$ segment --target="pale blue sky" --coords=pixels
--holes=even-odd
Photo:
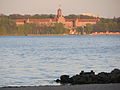
[[[63,11],[63,15],[73,14],[90,13],[94,14],[98,14],[103,17],[112,17],[117,16],[115,17],[120,17],[120,0],[0,0],[0,13],[7,14],[56,14],[56,10],[58,9],[60,4],[61,4],[61,7]]]

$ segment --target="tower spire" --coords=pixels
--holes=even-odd
[[[57,12],[57,17],[59,17],[57,18],[62,17],[62,11],[60,7]]]

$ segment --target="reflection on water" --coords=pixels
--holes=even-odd
[[[88,71],[93,70],[98,73],[98,72],[105,71],[110,71],[115,68],[120,68],[120,36],[0,36],[0,86],[6,86],[15,85],[19,86],[30,85],[30,86],[35,85],[56,85],[53,80],[57,79],[60,75],[65,74],[73,75],[78,73],[82,70]]]

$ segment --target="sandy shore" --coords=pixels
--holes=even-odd
[[[22,87],[8,87],[0,88],[0,90],[120,90],[120,84],[88,84],[84,85],[74,85],[70,86],[66,85],[67,86],[36,86],[38,87],[33,86],[29,87],[30,86]]]

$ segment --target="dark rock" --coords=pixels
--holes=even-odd
[[[80,75],[95,75],[95,71],[94,73],[92,69],[91,72],[87,72],[81,71]]]
[[[120,83],[120,70],[118,69],[113,69],[115,70],[111,71],[111,82],[114,83]]]
[[[60,82],[63,83],[69,83],[70,81],[69,75],[62,75],[60,78]]]
[[[119,69],[115,69],[111,71],[111,74],[120,74],[120,70]]]
[[[58,79],[54,81],[58,82],[56,83],[59,83],[61,81]]]
[[[97,84],[102,83],[100,84],[109,83],[120,83],[120,70],[118,69],[113,69],[115,70],[111,71],[111,73],[102,72],[97,74],[96,76],[95,73],[96,72],[90,71],[92,72],[87,72],[81,71],[80,74],[75,75],[71,77],[68,76],[70,75],[63,75],[60,77],[60,81],[58,78],[56,81],[56,82],[60,82],[62,84],[69,84],[67,83],[74,84],[94,84],[92,83]]]
[[[97,78],[97,83],[110,83],[111,79],[110,81],[110,73],[102,72],[100,73],[98,73]]]

